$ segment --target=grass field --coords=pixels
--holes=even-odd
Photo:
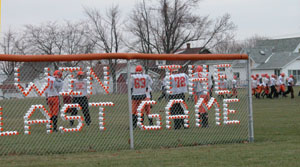
[[[127,94],[114,94],[110,95],[96,95],[90,98],[89,102],[115,102],[115,107],[107,107],[105,113],[106,125],[107,131],[99,131],[98,107],[90,107],[90,112],[92,120],[92,124],[88,127],[84,126],[81,132],[65,133],[63,134],[59,133],[47,134],[45,124],[31,126],[32,135],[24,135],[24,115],[31,105],[38,104],[42,104],[47,108],[44,98],[32,98],[5,100],[0,101],[0,104],[3,108],[4,118],[4,130],[17,130],[21,135],[13,136],[1,137],[0,148],[0,155],[8,155],[33,154],[37,155],[48,154],[59,154],[96,151],[98,152],[129,149],[129,118]],[[213,107],[209,112],[209,128],[199,128],[195,126],[195,114],[192,100],[188,101],[190,121],[190,129],[170,130],[166,129],[166,115],[164,111],[167,101],[164,100],[153,106],[150,113],[157,113],[161,115],[162,119],[163,129],[158,131],[143,131],[138,128],[134,130],[134,143],[136,149],[155,148],[166,148],[201,145],[243,142],[248,140],[248,112],[246,102],[246,94],[241,90],[240,98],[241,102],[230,105],[230,108],[237,110],[239,112],[230,115],[230,119],[237,119],[241,121],[241,125],[227,125],[217,126],[215,123],[215,112]],[[43,115],[37,110],[29,120],[40,119],[44,119]],[[59,117],[58,126],[70,127],[68,121],[64,121]],[[155,93],[153,98],[157,100],[158,93]],[[218,99],[219,103],[222,104],[222,100]],[[145,122],[147,126],[148,121],[146,118]],[[82,111],[78,113],[82,116]]]
[[[109,147],[115,147],[111,145],[104,146],[103,152],[96,152],[92,149],[87,152],[81,153],[69,153],[49,155],[8,155],[0,157],[1,162],[0,166],[90,166],[182,166],[274,166],[300,166],[298,160],[300,157],[300,122],[299,115],[300,113],[299,106],[300,97],[296,96],[295,99],[286,98],[274,99],[254,99],[253,102],[255,133],[255,143],[223,144],[182,147],[179,143],[176,148],[171,148],[167,147],[155,149],[158,146],[148,145],[148,149],[141,149],[137,146],[137,150],[130,150],[110,151]],[[75,142],[68,137],[64,138],[69,140],[71,150],[76,151],[76,142],[87,142],[87,138],[95,136],[86,129],[84,136],[74,137]],[[160,140],[168,139],[172,141],[171,137],[178,136],[177,132],[164,130],[155,136],[161,136],[153,139]],[[120,127],[118,131],[118,135],[113,134],[112,138],[128,139],[128,134],[126,128]],[[134,137],[146,140],[149,135],[142,132]],[[223,132],[223,135],[233,130],[229,126],[227,130],[218,131],[218,128],[214,128],[216,134]],[[187,131],[180,131],[186,135],[193,134],[195,137],[195,129],[190,129]],[[243,142],[245,134],[229,138],[228,137],[227,142],[233,139],[239,139],[240,136]],[[54,135],[48,138],[59,140],[61,135]],[[23,137],[18,140],[11,141],[19,144],[20,140],[31,141]],[[115,139],[112,143],[122,143],[125,145],[124,141]],[[48,149],[55,146],[55,142],[53,145],[49,145],[44,149]],[[108,143],[107,139],[100,138],[104,143]],[[0,142],[9,142],[5,140],[1,139]],[[35,150],[44,148],[32,148]],[[165,132],[169,134],[164,137]],[[128,143],[126,143],[126,148],[128,147]],[[118,120],[113,121],[118,123]],[[118,124],[115,126],[122,126]],[[119,146],[123,148],[122,144]]]

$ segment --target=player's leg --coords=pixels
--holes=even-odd
[[[273,87],[273,95],[270,96],[273,98],[277,97],[276,96],[276,90],[277,92],[275,85]]]
[[[282,94],[285,96],[290,93],[290,88],[289,85],[287,91],[286,91]]]
[[[170,108],[171,114],[172,115],[179,115],[177,114],[178,110],[177,112],[178,108],[178,104],[177,103],[175,104]],[[174,119],[174,129],[178,129],[179,123],[178,119]],[[170,95],[169,97],[170,101],[172,99],[176,99],[177,97],[177,95]]]
[[[260,98],[263,90],[263,86],[258,86],[258,98]]]
[[[53,129],[53,121],[54,111],[53,113],[54,109],[54,102],[52,97],[48,97],[47,99],[47,103],[49,108],[49,112],[51,116],[50,120],[52,121],[51,124]]]
[[[77,108],[70,108],[71,112],[71,116],[73,116],[77,115],[78,111]],[[73,126],[74,122],[74,120],[70,120],[70,126]]]
[[[149,115],[150,114],[151,106],[152,105],[146,105],[144,109],[145,116],[146,114],[149,121],[149,123],[152,127],[153,123],[153,118],[149,118],[148,114]],[[150,98],[146,98],[145,100],[150,100]]]
[[[136,113],[137,115],[137,110],[139,102],[139,100],[132,100],[132,120],[133,128],[136,128],[137,126],[137,116]]]
[[[200,113],[201,127],[206,127],[208,123],[207,112],[205,108],[201,105],[199,109]],[[205,104],[207,104],[208,100],[208,96],[204,94],[203,93],[200,97],[204,99],[203,102]]]
[[[282,84],[280,87],[280,91],[281,91],[283,96],[286,97],[287,97],[285,93],[285,85]]]
[[[196,92],[194,95],[194,104],[196,104],[198,100],[198,96]]]
[[[180,110],[180,106],[178,105],[181,105],[177,103],[173,105],[171,109],[173,111],[172,115],[179,115]],[[181,122],[180,119],[174,119],[174,129],[179,129],[181,127],[180,122]]]
[[[208,127],[208,114],[209,113],[205,112],[200,114],[201,120],[201,127],[206,128],[204,127]]]
[[[179,107],[179,115],[184,115],[184,110],[181,105],[180,103],[178,107]],[[180,93],[179,99],[183,99],[181,100],[185,101],[185,96],[183,92],[181,95]],[[186,130],[186,127],[184,127],[184,119],[180,119],[179,121],[181,127],[182,125]]]
[[[294,91],[292,86],[290,86],[291,88],[290,87],[291,91],[290,89],[291,93],[291,97],[293,100],[294,96]]]
[[[88,127],[90,125],[91,121],[88,105],[88,98],[86,96],[82,96],[84,97],[81,97],[81,100],[80,105],[82,108],[85,120],[85,121]]]
[[[78,112],[77,108],[71,108],[71,116],[73,116],[78,114]],[[77,104],[79,104],[79,100],[78,97],[74,97],[72,100],[72,103]],[[74,120],[70,120],[70,126],[73,126],[74,122]]]
[[[158,99],[158,101],[162,101],[160,100],[165,97],[166,99],[166,91],[164,87],[162,89],[162,93]]]
[[[237,88],[234,88],[233,93],[234,91],[234,95],[237,99],[238,95]]]
[[[50,97],[48,98],[49,102],[49,105],[51,117],[53,129],[54,133],[55,132],[59,131],[57,129],[57,121],[58,123],[57,117],[59,110],[59,98],[57,97]]]

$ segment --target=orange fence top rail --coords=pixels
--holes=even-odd
[[[64,55],[14,55],[0,54],[0,61],[5,61],[28,62],[40,62],[63,61],[77,61],[90,60],[111,59],[128,59],[126,60],[135,59],[160,60],[233,60],[242,59],[246,60],[248,59],[248,55],[244,54],[154,54],[132,53],[95,53],[93,54],[86,54]]]

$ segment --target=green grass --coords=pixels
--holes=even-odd
[[[15,154],[15,155],[26,154],[59,154],[81,152],[122,150],[130,148],[129,141],[129,118],[127,94],[119,95],[100,95],[94,96],[88,101],[93,102],[115,102],[115,107],[106,107],[106,131],[99,131],[98,107],[91,107],[90,110],[92,120],[92,124],[88,127],[84,126],[81,132],[66,133],[62,134],[60,133],[46,134],[46,130],[45,125],[31,125],[31,135],[24,135],[24,121],[23,117],[32,104],[42,104],[46,106],[44,98],[32,98],[8,100],[0,101],[0,105],[3,107],[4,127],[4,131],[13,130],[17,130],[21,135],[13,136],[1,137],[0,148],[0,155]],[[214,107],[209,113],[210,119],[209,128],[205,129],[195,127],[195,114],[192,100],[188,102],[190,113],[190,128],[177,130],[173,129],[169,130],[165,128],[165,116],[164,108],[167,103],[165,100],[153,106],[151,113],[159,113],[162,117],[163,129],[158,131],[143,131],[139,129],[134,129],[134,143],[136,149],[155,148],[167,148],[222,143],[234,143],[247,141],[248,137],[248,129],[246,97],[241,95],[241,103],[232,104],[230,108],[235,109],[239,112],[231,115],[230,119],[237,119],[241,121],[240,125],[217,126],[214,119],[215,117]],[[33,115],[31,119],[45,119],[38,110]],[[58,126],[69,127],[68,121],[63,121],[59,118]],[[158,93],[153,96],[157,100]],[[223,100],[218,100],[221,105]],[[147,125],[148,121],[146,118],[145,122]]]
[[[247,122],[238,126],[218,127],[214,127],[212,121],[210,129],[203,129],[193,128],[186,130],[173,131],[175,130],[165,130],[153,132],[146,132],[135,130],[136,146],[138,150],[123,150],[128,148],[128,134],[127,127],[122,127],[128,124],[128,114],[126,108],[121,118],[115,118],[116,115],[107,116],[107,128],[110,123],[109,118],[114,119],[111,123],[112,129],[103,132],[97,131],[96,126],[97,122],[94,118],[94,127],[85,129],[82,133],[76,134],[62,134],[44,135],[43,127],[34,127],[35,137],[41,141],[34,140],[37,146],[28,151],[24,145],[34,139],[34,134],[30,136],[20,135],[18,141],[15,137],[1,138],[1,151],[3,152],[3,143],[12,142],[8,145],[16,144],[19,148],[24,148],[24,152],[31,152],[33,155],[24,155],[20,152],[0,157],[1,162],[1,166],[92,166],[189,166],[294,166],[300,166],[298,161],[300,153],[300,140],[299,103],[300,97],[296,96],[295,99],[286,98],[274,99],[253,99],[254,120],[255,134],[255,143],[249,143],[245,142],[247,135],[242,131],[248,128]],[[50,141],[59,141],[64,144],[60,154],[55,154],[51,155],[52,151],[58,150],[59,142],[52,143],[45,146],[41,146],[43,140]],[[214,141],[217,143],[243,142],[239,144],[217,144],[199,145],[205,144],[205,140]],[[100,140],[101,145],[95,144],[89,149],[85,142],[91,143],[91,140]],[[116,97],[112,97],[114,102],[120,103],[126,98]],[[35,155],[35,153],[41,153],[50,148],[49,155]],[[110,110],[106,113],[113,112],[118,115],[123,111]],[[66,148],[70,148],[69,152],[86,151],[79,153],[66,153]],[[237,117],[244,119],[246,115],[240,113]],[[161,107],[154,107],[152,112],[157,112]],[[238,105],[238,109],[244,109],[243,105]],[[78,143],[84,145],[76,149]],[[159,149],[159,144],[163,144],[165,146]],[[99,133],[102,135],[95,135],[93,132]],[[16,119],[17,123],[18,116],[10,119]],[[111,151],[117,147],[121,149]],[[26,110],[30,107],[22,107]],[[183,147],[191,145],[193,147]],[[23,110],[21,115],[25,114]],[[108,146],[107,143],[113,143]],[[7,104],[2,102],[1,105]],[[148,149],[141,149],[144,147]]]

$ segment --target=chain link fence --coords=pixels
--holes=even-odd
[[[163,148],[228,143],[237,143],[249,141],[250,130],[249,125],[249,109],[251,105],[249,101],[249,89],[247,60],[219,61],[163,61],[164,65],[155,60],[119,60],[114,64],[108,64],[104,61],[52,62],[23,62],[19,67],[15,67],[13,73],[7,76],[1,75],[2,82],[0,86],[1,106],[0,123],[0,155],[15,154],[57,154],[79,152],[87,152],[130,149]],[[142,74],[147,74],[153,81],[149,85],[148,81],[134,82],[137,65],[142,65]],[[135,88],[145,85],[147,94],[136,99],[131,96]],[[178,86],[187,86],[185,91],[177,93],[182,95],[178,96],[174,90]],[[55,72],[60,69],[61,75]],[[135,105],[131,104],[136,101],[140,101]],[[200,89],[195,85],[202,85]],[[175,79],[180,73],[181,77]],[[183,80],[182,76],[188,77]],[[136,109],[133,114],[132,109]]]

